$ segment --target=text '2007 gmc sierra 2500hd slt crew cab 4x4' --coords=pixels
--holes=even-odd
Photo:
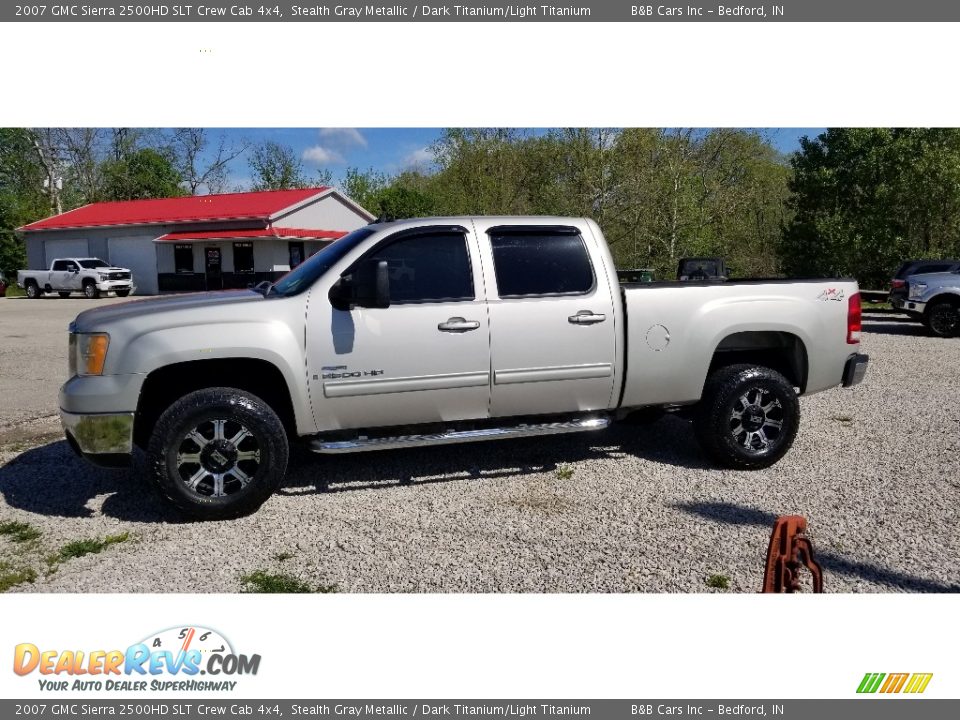
[[[286,470],[289,439],[301,439],[318,453],[338,453],[593,430],[647,408],[689,409],[703,450],[719,464],[746,469],[770,467],[790,448],[799,424],[798,396],[861,381],[868,359],[860,353],[860,302],[857,283],[847,280],[670,282],[619,285],[613,261],[599,227],[589,219],[541,217],[459,217],[409,220],[369,225],[337,240],[276,282],[248,290],[174,296],[115,305],[81,313],[70,327],[71,377],[60,393],[61,416],[70,445],[93,462],[110,465],[128,461],[135,445],[145,449],[152,476],[164,496],[187,513],[206,519],[236,516],[256,509],[280,485]]]

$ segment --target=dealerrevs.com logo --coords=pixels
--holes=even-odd
[[[257,675],[261,660],[260,654],[247,655],[235,652],[231,643],[217,631],[199,626],[172,627],[150,635],[124,649],[62,650],[41,648],[31,643],[22,643],[15,646],[13,669],[18,676],[40,675],[37,680],[42,691],[233,691],[237,684],[236,676]]]
[[[933,673],[871,673],[867,672],[864,676],[855,692],[869,694],[877,693],[884,694],[922,694],[933,677]]]

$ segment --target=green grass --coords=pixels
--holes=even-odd
[[[15,284],[11,284],[13,285],[8,285],[6,292],[6,297],[22,297],[26,294],[24,290],[19,287]]]
[[[706,585],[709,587],[722,590],[727,590],[730,586],[730,578],[721,574],[711,574],[706,580]]]
[[[12,542],[19,543],[24,543],[38,539],[42,535],[41,531],[27,523],[12,521],[0,523],[0,535],[8,537]]]
[[[338,592],[336,585],[313,587],[288,574],[274,574],[259,570],[241,577],[241,582],[244,587],[243,592],[248,593],[333,593]]]
[[[36,573],[32,568],[16,567],[4,562],[0,562],[0,594],[16,586],[27,582],[32,583],[36,578]]]
[[[103,538],[93,538],[74,541],[60,548],[56,554],[48,558],[48,564],[65,561],[101,552],[112,545],[125,542],[130,538],[129,533],[125,532],[114,535],[109,535]]]
[[[574,469],[567,465],[560,465],[555,471],[556,477],[560,480],[568,480],[572,478],[574,474]]]

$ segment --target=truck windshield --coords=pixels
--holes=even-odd
[[[93,269],[105,267],[110,267],[109,264],[99,259],[83,259],[79,260],[79,264],[83,267],[89,269]]]
[[[318,252],[279,279],[269,292],[285,296],[295,295],[307,289],[321,276],[354,248],[377,231],[375,227],[366,226],[352,232],[340,239],[335,241]]]

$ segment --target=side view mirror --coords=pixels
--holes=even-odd
[[[333,307],[338,310],[348,311],[354,307],[388,308],[390,304],[390,286],[388,265],[387,261],[364,263],[355,268],[353,272],[342,276],[331,288],[328,297]]]

